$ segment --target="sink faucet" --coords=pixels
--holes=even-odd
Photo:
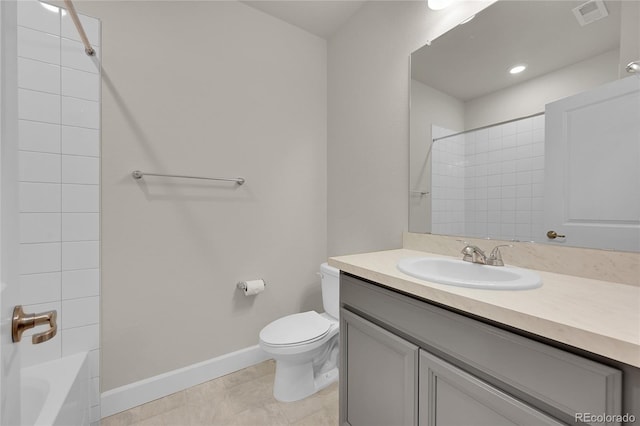
[[[504,266],[504,264],[501,253],[499,249],[501,247],[513,247],[509,244],[499,245],[495,246],[488,257],[485,252],[478,247],[474,245],[467,244],[462,250],[463,258],[464,261],[493,266]]]
[[[463,255],[463,260],[469,262],[482,264],[486,264],[487,258],[486,254],[478,247],[474,245],[466,245],[461,252]]]

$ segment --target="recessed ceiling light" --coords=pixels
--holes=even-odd
[[[527,67],[526,65],[518,65],[513,67],[508,71],[512,74],[518,74],[524,71]]]
[[[455,0],[428,0],[428,7],[433,10],[441,10],[446,8],[450,6]]]

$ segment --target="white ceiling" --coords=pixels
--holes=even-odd
[[[327,39],[339,28],[364,4],[366,0],[288,0],[284,1],[280,0],[276,1],[268,0],[255,0],[251,1],[243,1],[243,3],[305,30],[322,38]]]

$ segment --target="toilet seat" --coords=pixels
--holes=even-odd
[[[274,321],[262,329],[259,336],[262,343],[271,347],[292,346],[305,345],[321,339],[330,332],[332,323],[330,321],[314,311],[310,311],[301,313],[289,315]]]

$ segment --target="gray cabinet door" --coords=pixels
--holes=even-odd
[[[510,396],[472,375],[425,351],[420,349],[420,383],[419,412],[420,426],[458,426],[463,425],[486,426],[521,425],[559,425],[563,424],[526,404]]]
[[[411,343],[342,308],[341,313],[341,367],[340,412],[341,424],[353,426],[402,426],[417,425],[418,360],[419,348]]]

